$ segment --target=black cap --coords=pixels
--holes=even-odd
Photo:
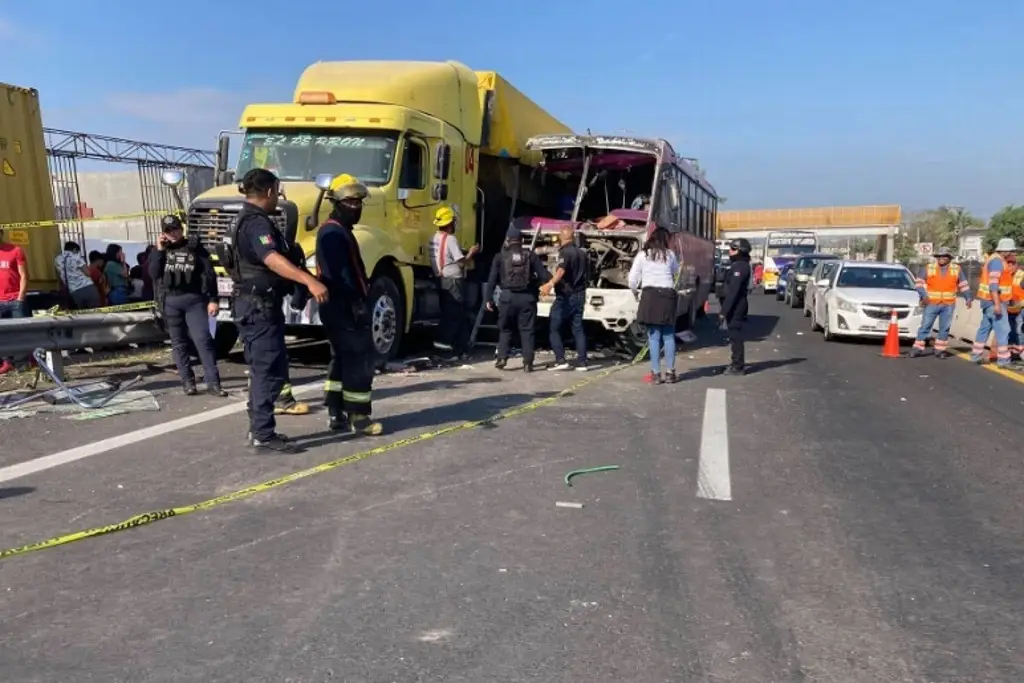
[[[506,233],[506,239],[510,241],[521,241],[522,235],[520,228],[513,226],[509,227]]]
[[[749,254],[752,250],[750,242],[744,238],[738,238],[731,241],[729,245],[730,249]]]
[[[161,220],[161,225],[163,233],[178,229],[183,230],[184,227],[179,217],[171,214],[167,214]]]

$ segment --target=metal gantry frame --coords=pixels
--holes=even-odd
[[[44,127],[45,145],[48,153],[54,202],[57,208],[57,220],[61,222],[62,239],[75,241],[84,246],[85,232],[80,209],[82,204],[78,179],[78,159],[86,159],[116,163],[135,164],[139,175],[143,213],[148,241],[153,242],[160,233],[158,212],[172,213],[177,209],[172,190],[160,182],[162,171],[173,169],[185,171],[188,178],[190,171],[213,170],[217,152],[184,147],[158,144],[108,136],[90,134]]]

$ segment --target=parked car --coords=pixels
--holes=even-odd
[[[816,283],[818,287],[811,319],[812,330],[823,330],[825,340],[830,341],[839,336],[856,337],[884,337],[888,332],[892,311],[896,311],[899,337],[906,339],[914,338],[920,326],[923,310],[920,304],[920,297],[915,288],[915,281],[909,270],[901,264],[849,261],[840,261],[832,275]]]
[[[818,263],[812,272],[805,288],[804,294],[803,313],[805,317],[810,317],[813,309],[816,296],[820,289],[818,283],[824,281],[828,281],[834,273],[840,262],[839,260],[827,260]]]
[[[783,301],[785,297],[787,288],[787,275],[792,269],[793,264],[787,263],[782,266],[779,271],[779,276],[775,291],[775,295],[776,301]]]
[[[780,278],[780,287],[784,293],[782,298],[790,308],[802,308],[804,301],[806,288],[811,274],[819,262],[831,260],[838,261],[838,257],[832,254],[818,253],[813,253],[800,256],[786,271]]]

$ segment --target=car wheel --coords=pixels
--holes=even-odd
[[[799,308],[802,302],[795,296],[790,296],[790,307],[794,309]]]
[[[836,339],[830,329],[830,324],[829,322],[830,318],[828,309],[826,307],[825,314],[825,318],[821,325],[823,330],[823,340],[827,342],[832,341]]]
[[[228,358],[236,343],[239,337],[239,329],[232,323],[225,322],[217,324],[214,339],[214,345],[216,357],[219,360]]]
[[[809,301],[805,298],[803,306],[803,313],[804,317],[811,317],[811,310],[809,306]]]
[[[819,331],[821,328],[818,324],[815,313],[812,309],[808,314],[810,318],[810,326],[812,331],[815,332]]]

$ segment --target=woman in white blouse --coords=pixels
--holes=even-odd
[[[674,383],[677,379],[675,368],[675,328],[678,294],[675,286],[680,265],[675,253],[669,247],[670,234],[663,228],[656,228],[651,234],[642,250],[633,261],[628,280],[630,288],[639,298],[637,321],[646,326],[648,334],[652,383]],[[663,348],[665,359],[665,372],[661,373],[661,354]]]

